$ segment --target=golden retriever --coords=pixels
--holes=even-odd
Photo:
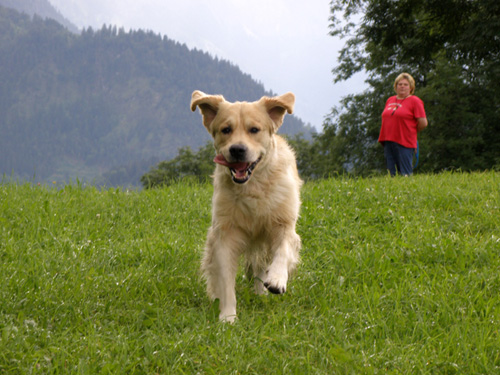
[[[208,294],[213,299],[219,299],[220,320],[232,323],[236,317],[236,305],[235,282],[240,255],[245,256],[247,273],[253,276],[255,291],[258,295],[270,291],[279,295],[285,292],[289,275],[299,262],[300,238],[296,232],[296,224],[299,214],[301,180],[298,175],[294,153],[283,138],[276,134],[283,121],[286,112],[292,113],[296,96],[290,93],[275,97],[264,97],[254,102],[229,102],[219,95],[208,95],[200,91],[193,91],[190,110],[195,111],[199,106],[204,125],[213,138],[216,152],[212,209],[212,224],[208,233],[202,265],[202,271],[207,283]]]

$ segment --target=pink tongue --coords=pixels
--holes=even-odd
[[[245,172],[249,165],[249,163],[241,162],[234,163],[230,163],[226,160],[222,154],[220,154],[215,157],[213,161],[216,163],[226,166],[238,172],[239,173],[237,173],[239,177],[243,176]]]

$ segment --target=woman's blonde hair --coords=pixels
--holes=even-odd
[[[397,84],[403,79],[405,79],[409,82],[410,86],[410,95],[413,95],[415,91],[415,81],[411,75],[407,73],[402,73],[395,79],[394,86],[394,90],[396,90]]]

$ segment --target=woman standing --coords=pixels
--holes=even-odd
[[[391,97],[387,100],[384,111],[382,113],[382,124],[379,137],[379,141],[384,147],[384,153],[388,170],[390,171],[391,176],[395,176],[397,172],[402,175],[407,176],[412,174],[413,170],[412,162],[414,153],[417,146],[417,133],[426,128],[428,124],[425,113],[423,101],[414,95],[415,87],[415,82],[412,76],[407,73],[402,73],[395,79],[394,88],[397,95]]]

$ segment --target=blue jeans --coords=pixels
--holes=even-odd
[[[415,150],[414,148],[407,148],[395,142],[385,141],[384,144],[384,153],[386,161],[387,168],[392,176],[395,176],[397,171],[401,175],[411,175],[413,172],[413,167],[412,163]]]

